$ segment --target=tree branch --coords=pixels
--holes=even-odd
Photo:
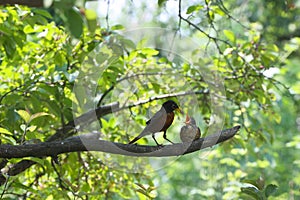
[[[119,108],[119,104],[118,102],[114,102],[114,103],[99,107],[94,110],[91,110],[83,114],[71,121],[70,121],[61,128],[57,130],[55,134],[46,140],[48,141],[48,142],[66,138],[70,136],[75,132],[71,130],[74,130],[76,125],[81,125],[88,124],[94,121],[95,119],[95,113],[97,117],[97,119],[101,117],[114,112],[114,110],[117,110],[121,108]],[[65,134],[69,132],[72,131],[71,133],[67,134]]]
[[[184,96],[196,94],[209,94],[209,90],[201,90],[197,91],[191,91],[175,93],[161,95],[137,102],[136,103],[121,107],[119,107],[119,103],[115,102],[110,104],[98,107],[94,110],[89,111],[85,113],[73,120],[64,125],[63,128],[58,129],[56,133],[47,140],[48,142],[50,141],[54,141],[60,139],[64,139],[72,135],[73,132],[66,134],[68,132],[75,129],[75,126],[84,126],[91,123],[97,119],[98,119],[108,114],[117,112],[123,110],[138,106],[157,100],[173,97]],[[95,115],[97,116],[95,119]]]
[[[43,4],[43,0],[1,0],[0,5],[8,5],[6,4],[12,5],[16,4],[29,6],[30,7],[41,7],[45,6]]]
[[[87,134],[79,136],[76,136],[60,141],[47,142],[35,144],[19,145],[0,145],[0,158],[13,158],[36,157],[55,156],[59,154],[72,152],[91,151],[96,151],[129,156],[148,157],[159,157],[176,156],[180,155],[194,152],[205,148],[214,146],[214,145],[225,141],[233,137],[237,132],[240,128],[240,126],[236,126],[229,129],[223,130],[217,133],[211,135],[204,138],[201,138],[191,143],[179,143],[172,145],[166,145],[162,147],[142,145],[125,144],[121,143],[115,143],[99,139],[99,134]]]
[[[61,128],[57,130],[55,134],[48,138],[46,143],[48,144],[51,142],[65,139],[75,134],[77,130],[75,128],[76,125],[84,126],[105,115],[134,107],[148,103],[152,101],[167,98],[178,96],[183,96],[195,94],[209,94],[209,90],[199,90],[201,91],[192,92],[192,91],[168,94],[150,98],[146,100],[140,101],[130,105],[122,107],[119,107],[119,103],[117,102],[102,106],[83,114],[75,119],[69,122]],[[36,163],[34,161],[25,159],[15,164],[8,170],[7,174],[11,176],[16,175],[22,172]],[[0,185],[4,184],[6,179],[3,174],[0,174]],[[49,153],[49,155],[57,156],[54,153]],[[98,118],[95,118],[95,113]],[[1,146],[2,149],[5,146]],[[14,146],[8,146],[12,148]],[[44,142],[40,145],[45,144]],[[16,152],[12,153],[15,154]],[[61,142],[56,143],[62,143]]]

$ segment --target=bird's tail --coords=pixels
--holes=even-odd
[[[134,143],[142,137],[140,135],[134,138],[134,139],[129,142],[129,144],[133,144]]]
[[[151,134],[151,132],[149,132],[148,128],[147,130],[147,126],[139,135],[129,142],[129,144],[133,144],[134,143],[141,138],[147,135]]]

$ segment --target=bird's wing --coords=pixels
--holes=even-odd
[[[162,108],[157,112],[155,114],[147,123],[147,125],[144,129],[140,135],[142,137],[146,135],[158,132],[163,128],[166,121],[167,115],[166,111]]]

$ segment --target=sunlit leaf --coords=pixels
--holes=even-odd
[[[0,133],[8,134],[9,135],[13,135],[11,132],[4,128],[0,127]]]
[[[88,20],[96,20],[97,16],[97,14],[94,10],[90,9],[86,9],[85,11],[85,15]]]
[[[85,10],[85,15],[87,20],[88,26],[90,32],[95,32],[95,31],[97,27],[97,14],[94,10],[88,9]]]
[[[233,43],[235,42],[235,37],[234,33],[230,30],[223,30],[224,35],[228,38],[226,39],[230,39],[228,40]]]
[[[17,144],[15,140],[10,136],[7,136],[3,134],[0,134],[0,137],[1,141],[7,144],[17,145],[15,144]]]
[[[28,127],[27,126],[27,130],[31,132],[35,131],[37,127],[38,126],[33,125]]]
[[[24,132],[26,129],[26,125],[25,124],[21,124],[20,127],[20,129]]]
[[[29,123],[30,121],[31,115],[25,110],[18,110],[16,111],[26,123]]]
[[[36,113],[30,116],[30,121],[32,121],[32,120],[43,116],[47,116],[50,114],[43,112],[38,112],[40,113]]]
[[[186,12],[186,14],[190,14],[203,8],[203,6],[201,5],[191,5],[193,6],[189,6]]]
[[[240,164],[233,159],[231,158],[224,158],[220,160],[221,165],[222,164],[225,164],[229,166],[238,167],[236,168],[240,167]]]
[[[124,26],[120,24],[118,24],[113,26],[112,25],[111,30],[123,30],[124,28]]]

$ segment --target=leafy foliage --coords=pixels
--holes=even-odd
[[[76,117],[96,107],[118,102],[122,106],[129,106],[126,110],[113,112],[84,126],[83,132],[100,131],[103,139],[124,143],[141,131],[145,123],[163,100],[151,101],[139,107],[138,102],[162,95],[193,91],[193,95],[177,97],[185,112],[194,114],[204,135],[209,134],[209,129],[218,123],[228,125],[241,124],[243,129],[234,139],[213,149],[196,154],[183,156],[175,160],[152,160],[118,157],[97,153],[71,153],[58,156],[59,165],[56,158],[17,158],[1,161],[2,174],[6,180],[2,187],[4,198],[58,199],[67,198],[90,199],[130,199],[134,197],[141,199],[189,198],[194,199],[227,199],[250,198],[255,199],[296,198],[300,196],[299,157],[295,152],[299,147],[299,138],[295,133],[299,132],[299,51],[298,22],[293,19],[299,14],[299,6],[293,2],[277,3],[270,1],[250,2],[249,4],[206,0],[200,3],[178,2],[179,23],[169,14],[168,26],[176,29],[174,38],[183,31],[191,38],[202,41],[194,49],[190,43],[172,44],[184,50],[181,55],[165,50],[166,41],[159,37],[155,38],[155,46],[149,46],[150,38],[144,37],[134,41],[129,32],[121,35],[121,30],[126,30],[128,24],[121,20],[113,26],[99,24],[95,11],[86,8],[78,1],[56,1],[48,10],[20,6],[2,7],[0,13],[0,108],[0,136],[1,144],[23,145],[44,142]],[[37,163],[22,174],[9,176],[10,167],[25,160]],[[159,19],[169,6],[169,1],[158,1],[153,18]],[[172,164],[148,174],[155,168],[151,163],[159,164],[168,162]],[[179,132],[180,122],[170,128],[169,132]],[[167,27],[163,21],[152,20],[157,26]],[[144,137],[141,143],[154,143]],[[178,136],[170,134],[171,140],[177,140]],[[62,136],[67,137],[75,133],[71,131]],[[217,121],[224,116],[224,122]],[[217,116],[214,109],[219,111]],[[190,60],[183,59],[189,56]]]

